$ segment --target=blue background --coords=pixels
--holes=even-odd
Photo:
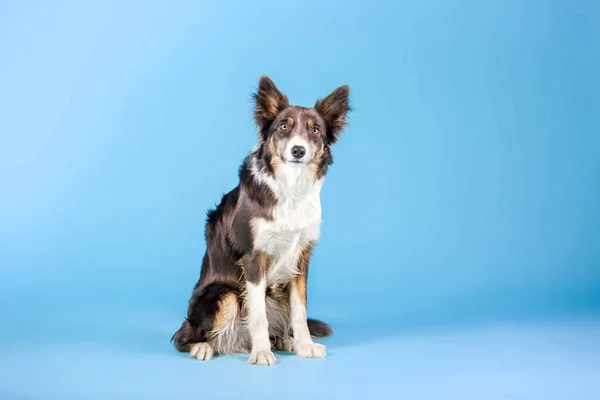
[[[217,398],[288,396],[292,398],[374,396],[390,392],[415,398],[599,398],[600,388],[600,296],[600,5],[593,1],[491,0],[336,2],[301,1],[141,2],[96,1],[2,2],[0,10],[0,398],[182,398],[187,395]],[[321,242],[314,255],[309,284],[309,314],[331,323],[337,332],[326,340],[330,357],[319,361],[281,355],[277,366],[269,369],[246,366],[245,356],[221,357],[207,363],[195,362],[176,352],[168,341],[185,316],[186,304],[201,265],[205,211],[237,183],[237,167],[256,142],[249,98],[262,74],[269,75],[293,103],[308,106],[340,85],[349,84],[355,113],[338,146],[322,195],[324,225]]]

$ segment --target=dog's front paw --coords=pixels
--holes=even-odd
[[[190,351],[190,357],[200,360],[209,360],[214,354],[214,350],[209,344],[205,342],[200,342],[202,343],[197,343],[191,346]]]
[[[248,364],[265,365],[274,365],[276,362],[276,358],[271,350],[261,350],[257,351],[252,351],[252,352],[248,360]]]
[[[300,344],[295,346],[295,350],[297,355],[304,358],[324,358],[326,355],[326,348],[324,345],[316,343],[307,343],[305,344]]]

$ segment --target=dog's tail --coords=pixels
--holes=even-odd
[[[307,322],[309,330],[311,337],[315,338],[319,338],[328,336],[332,334],[333,332],[332,328],[327,324],[321,321],[314,319],[308,319]]]

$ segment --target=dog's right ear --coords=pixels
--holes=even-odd
[[[264,139],[269,127],[278,114],[284,109],[289,107],[288,98],[279,91],[273,81],[266,76],[261,76],[259,82],[258,90],[253,96],[255,101],[254,118],[261,132],[261,139]]]

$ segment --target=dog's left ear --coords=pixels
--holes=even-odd
[[[272,122],[281,111],[289,106],[288,98],[279,91],[273,81],[268,76],[261,76],[257,92],[254,95],[255,105],[254,114],[254,118],[260,130],[262,139],[265,139],[265,136]]]
[[[317,101],[315,105],[315,108],[324,119],[326,124],[326,131],[328,139],[331,143],[335,143],[341,131],[347,124],[347,114],[352,110],[349,101],[350,88],[345,85],[339,87],[326,97]]]

